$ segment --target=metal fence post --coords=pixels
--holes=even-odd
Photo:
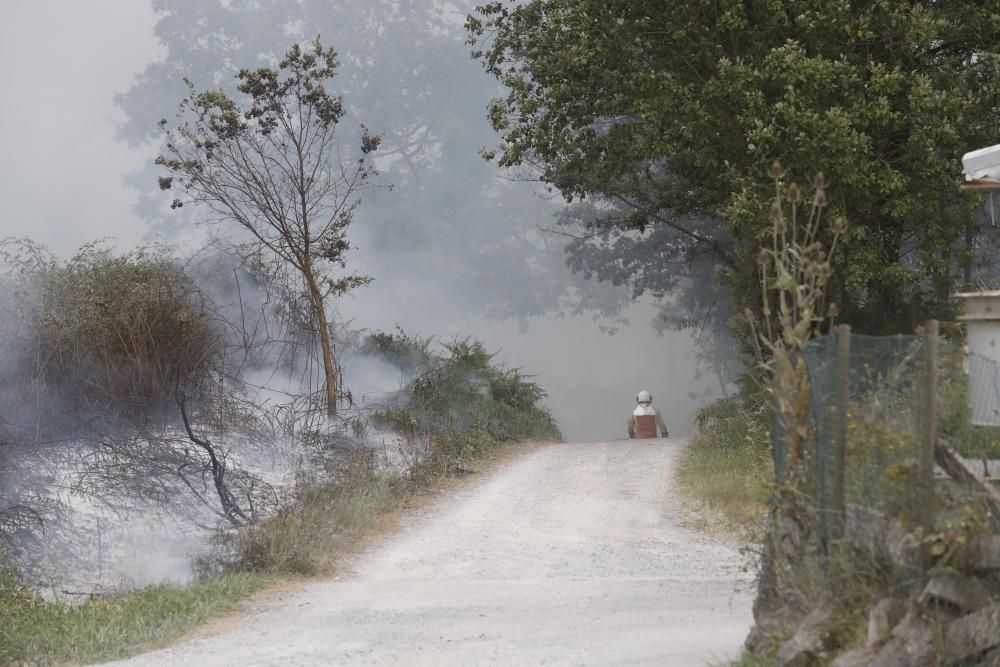
[[[923,394],[920,463],[921,500],[918,506],[920,525],[925,535],[932,530],[935,513],[934,472],[934,453],[936,437],[936,416],[938,343],[939,325],[938,320],[929,320],[925,326],[925,343],[926,347],[924,389]],[[928,566],[926,550],[921,549],[921,563]]]
[[[839,327],[837,340],[836,375],[836,403],[835,410],[833,448],[831,459],[832,466],[831,521],[831,536],[833,540],[842,539],[845,513],[845,464],[847,444],[847,429],[849,393],[850,347],[850,326],[845,324]]]

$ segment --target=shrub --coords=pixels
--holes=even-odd
[[[367,336],[361,346],[361,353],[378,356],[393,364],[405,373],[412,375],[427,367],[434,358],[431,348],[433,339],[416,337],[410,335],[398,327],[396,333],[389,333],[378,331]]]
[[[5,338],[17,344],[8,346],[7,385],[36,388],[49,400],[58,395],[60,409],[136,415],[172,400],[178,387],[193,383],[206,373],[219,341],[211,321],[211,312],[199,290],[178,265],[161,255],[142,250],[116,257],[91,245],[64,264],[37,251],[30,255],[8,253],[9,276],[15,289],[11,305],[21,318]]]
[[[426,438],[436,456],[459,460],[480,454],[504,442],[533,439],[559,439],[558,429],[549,411],[540,404],[546,393],[520,371],[493,364],[494,354],[488,353],[481,342],[470,338],[453,340],[442,345],[443,353],[430,352],[429,340],[414,339],[401,332],[387,339],[385,334],[376,334],[372,337],[377,343],[366,344],[369,351],[387,349],[386,360],[424,358],[417,375],[397,403],[373,415],[373,422],[391,427],[409,440]],[[394,345],[385,345],[389,339]]]

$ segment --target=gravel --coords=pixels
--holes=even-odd
[[[719,664],[736,657],[751,625],[752,583],[736,544],[723,542],[682,526],[686,511],[672,488],[673,467],[685,443],[679,439],[542,445],[435,503],[405,527],[362,556],[342,576],[269,598],[220,635],[204,637],[115,664],[148,667],[156,665],[624,665],[691,666]]]

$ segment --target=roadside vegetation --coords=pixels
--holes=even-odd
[[[774,476],[771,448],[771,411],[766,392],[748,387],[736,395],[719,400],[701,409],[696,418],[697,432],[692,438],[679,463],[677,480],[681,491],[693,504],[696,511],[696,526],[712,533],[743,538],[758,538],[764,529]]]
[[[404,367],[412,365],[417,373],[409,392],[392,406],[372,415],[372,425],[384,426],[405,436],[411,449],[431,451],[432,455],[417,462],[419,469],[434,472],[447,471],[467,459],[488,453],[505,442],[559,438],[550,414],[539,404],[545,395],[541,387],[530,381],[518,368],[505,368],[493,364],[493,357],[479,341],[468,338],[443,343],[441,355],[432,353],[432,341],[413,337],[401,330],[394,334],[377,333],[368,339],[365,349],[389,359],[404,359]]]
[[[551,414],[539,404],[546,394],[517,370],[496,366],[482,344],[469,338],[442,344],[440,353],[432,339],[415,337],[401,331],[391,334],[379,332],[367,337],[362,348],[397,365],[402,371],[416,373],[409,385],[387,406],[352,426],[360,434],[367,429],[383,428],[402,437],[394,453],[396,470],[387,469],[386,452],[378,450],[353,451],[337,462],[331,482],[303,481],[287,510],[238,535],[240,559],[238,568],[282,574],[309,575],[325,573],[382,519],[408,501],[450,479],[475,472],[475,467],[499,453],[503,446],[518,442],[558,440],[561,436]]]

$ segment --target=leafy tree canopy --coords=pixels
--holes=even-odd
[[[841,214],[849,223],[833,284],[845,318],[867,331],[901,330],[930,313],[940,315],[956,282],[967,278],[977,229],[973,199],[957,194],[962,152],[997,142],[997,115],[1000,96],[1000,3],[969,0],[946,2],[769,0],[693,3],[674,0],[533,0],[484,3],[466,23],[476,56],[508,89],[489,106],[489,121],[502,136],[495,157],[503,166],[532,168],[570,200],[598,201],[605,214],[587,222],[613,263],[616,259],[608,235],[626,230],[665,229],[649,262],[709,256],[724,270],[740,306],[756,302],[753,258],[770,225],[766,207],[774,188],[767,167],[780,157],[789,179],[810,179],[817,170],[827,174],[832,219]]]

